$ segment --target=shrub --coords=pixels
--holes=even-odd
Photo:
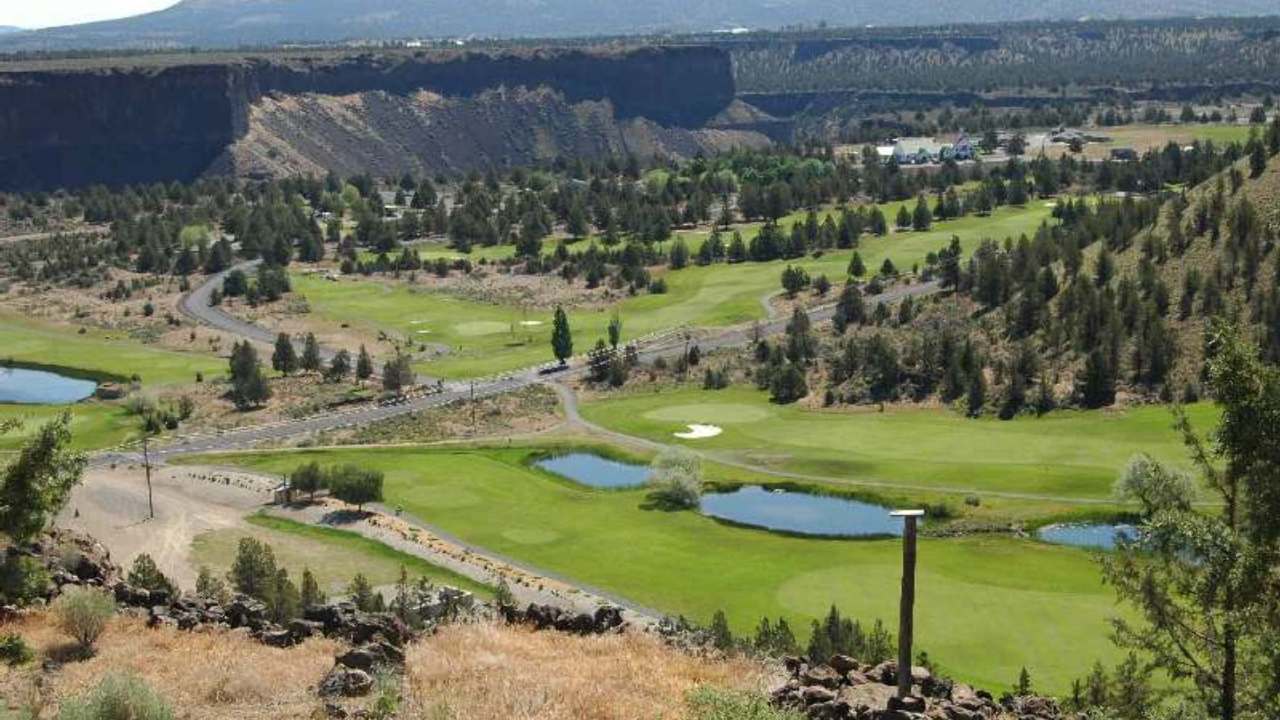
[[[160,571],[154,560],[149,554],[143,553],[136,557],[128,574],[127,579],[128,583],[135,587],[145,589],[150,592],[163,591],[173,598],[177,593],[177,586]]]
[[[103,591],[89,588],[73,588],[63,593],[54,606],[59,628],[79,644],[81,648],[87,651],[91,649],[106,627],[115,610],[114,600]]]
[[[680,448],[668,448],[660,453],[653,461],[649,481],[650,499],[660,505],[674,509],[686,509],[698,507],[702,490],[702,477],[700,460],[697,455],[686,449]]]
[[[21,665],[31,661],[34,657],[34,653],[21,636],[14,634],[7,634],[0,637],[0,660],[10,666]]]
[[[802,720],[804,716],[796,711],[773,708],[764,695],[730,691],[704,686],[691,691],[685,700],[690,710],[690,717],[696,720]]]
[[[174,714],[169,705],[141,680],[133,676],[116,674],[107,676],[93,689],[81,697],[64,703],[58,715],[58,720],[172,720]]]
[[[0,603],[24,606],[43,596],[49,582],[49,575],[39,562],[32,558],[8,554],[0,564]]]

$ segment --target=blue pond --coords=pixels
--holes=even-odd
[[[647,481],[649,473],[648,467],[609,459],[590,453],[571,453],[535,461],[536,466],[578,483],[592,487],[613,489],[638,487]]]
[[[0,367],[0,403],[33,404],[67,404],[77,402],[91,396],[97,387],[97,383],[93,381],[73,378],[46,371],[18,368]]]
[[[732,492],[705,495],[701,502],[702,514],[745,525],[799,534],[832,537],[900,536],[902,532],[902,520],[889,516],[889,510],[883,507],[845,498],[816,495],[791,491],[771,491],[759,486],[744,486]]]
[[[1038,538],[1047,543],[1094,549],[1113,550],[1121,539],[1132,540],[1137,538],[1138,532],[1134,526],[1125,524],[1075,524],[1073,525],[1052,525],[1041,528],[1038,532]]]

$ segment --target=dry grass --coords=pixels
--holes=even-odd
[[[35,612],[2,630],[19,634],[37,651],[36,663],[23,669],[0,668],[0,695],[16,705],[37,698],[44,711],[40,717],[53,717],[58,703],[96,685],[107,673],[135,673],[175,708],[177,717],[204,720],[269,720],[310,717],[321,705],[313,690],[332,665],[340,644],[322,638],[285,651],[258,644],[241,632],[215,631],[193,633],[169,629],[148,629],[140,618],[117,617],[99,642],[97,654],[90,660],[66,663],[55,675],[38,671],[43,659],[63,657],[69,643],[46,614]]]
[[[407,700],[408,717],[456,720],[489,720],[493,718],[552,720],[590,720],[685,717],[685,694],[702,685],[745,690],[762,690],[768,672],[758,663],[740,659],[716,660],[694,657],[664,645],[659,639],[638,633],[598,637],[581,637],[549,632],[538,633],[487,625],[450,627],[413,647],[408,655]]]

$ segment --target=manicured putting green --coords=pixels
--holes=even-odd
[[[901,548],[899,541],[841,541],[792,537],[722,524],[693,512],[667,512],[648,508],[645,490],[595,490],[553,478],[526,465],[531,449],[456,450],[390,448],[277,452],[191,459],[195,462],[240,465],[272,472],[285,472],[303,462],[352,463],[385,471],[388,502],[466,541],[665,612],[680,613],[706,623],[717,609],[725,609],[735,632],[751,632],[762,616],[786,616],[804,641],[810,620],[821,617],[832,603],[866,623],[880,617],[892,627],[897,617]],[[1025,664],[1041,690],[1061,693],[1097,659],[1111,665],[1119,658],[1108,640],[1108,619],[1116,612],[1110,591],[1102,585],[1096,565],[1087,552],[1002,536],[921,541],[916,641],[945,672],[990,688],[1009,687]],[[736,472],[712,465],[709,472],[730,477]]]
[[[771,414],[770,409],[750,404],[709,402],[702,404],[689,404],[665,406],[644,412],[644,417],[653,420],[687,424],[692,423],[736,424],[758,422],[768,419]]]
[[[494,321],[471,321],[469,322],[457,323],[453,325],[454,332],[458,335],[465,337],[474,337],[509,332],[511,328],[510,324]]]

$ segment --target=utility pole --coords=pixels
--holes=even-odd
[[[890,513],[894,517],[901,517],[904,521],[903,544],[903,570],[901,584],[897,676],[897,699],[904,700],[910,696],[912,684],[912,652],[914,624],[913,620],[915,592],[915,580],[917,549],[917,522],[924,514],[924,510],[901,510]]]
[[[155,519],[151,477],[151,465],[149,461],[149,434],[144,434],[143,442],[144,456],[144,467],[148,493],[149,515],[149,519]]]

